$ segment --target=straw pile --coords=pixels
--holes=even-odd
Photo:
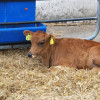
[[[17,49],[15,50],[4,50],[0,51],[0,100],[100,100],[100,72],[94,72],[86,70],[75,70],[67,67],[55,66],[49,69],[41,64],[41,60],[40,58],[34,59],[28,58],[27,55],[28,49]]]

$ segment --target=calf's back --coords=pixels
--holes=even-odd
[[[89,62],[91,58],[90,57],[91,54],[92,56],[92,53],[90,54],[91,48],[100,46],[100,43],[94,41],[86,40],[79,39],[69,38],[61,38],[59,39],[55,38],[54,41],[55,41],[54,45],[53,45],[49,47],[49,51],[46,51],[45,54],[46,54],[46,52],[50,54],[50,56],[47,56],[47,54],[44,58],[44,54],[42,55],[43,57],[43,61],[46,61],[47,58],[49,62],[48,61],[49,65],[53,66],[56,65],[61,65],[77,68],[79,69],[84,68],[91,68],[92,64],[90,64],[94,62],[91,62],[93,61]],[[93,50],[93,52],[98,52],[94,50]],[[46,48],[45,46],[44,49]]]

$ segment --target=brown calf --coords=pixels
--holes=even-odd
[[[28,54],[29,58],[30,57],[34,56],[32,57],[40,56],[42,57],[42,61],[44,65],[49,67],[54,66],[61,65],[75,68],[80,69],[86,69],[99,68],[100,66],[100,43],[94,41],[88,40],[79,39],[71,38],[56,38],[51,35],[49,35],[46,33],[42,31],[38,31],[34,33],[35,32],[30,31],[26,30],[28,31],[24,31],[24,33],[26,36],[30,33],[32,37],[31,38],[31,48]],[[50,44],[50,41],[52,41],[52,44]],[[53,43],[54,40],[54,45]]]

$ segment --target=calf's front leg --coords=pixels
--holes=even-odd
[[[42,59],[42,63],[43,65],[48,67],[49,68],[52,66],[51,61],[51,59]]]

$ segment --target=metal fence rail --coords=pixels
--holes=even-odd
[[[10,22],[4,23],[0,23],[0,25],[10,25],[23,24],[29,24],[36,23],[34,24],[39,23],[50,23],[63,22],[71,21],[75,21],[88,20],[97,20],[97,17],[89,17],[87,18],[77,18],[69,19],[65,19],[51,20],[46,20],[34,21],[20,22]]]

